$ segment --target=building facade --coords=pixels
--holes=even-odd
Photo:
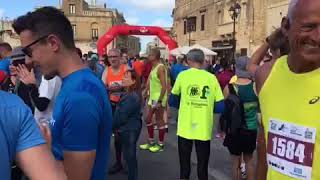
[[[96,52],[97,48],[96,44],[98,39],[106,33],[112,26],[120,24],[124,24],[126,22],[124,18],[122,13],[120,13],[115,9],[107,8],[105,4],[103,5],[97,5],[95,0],[92,0],[90,5],[83,0],[63,0],[61,4],[57,7],[60,8],[71,22],[74,34],[76,46],[80,48],[84,53],[91,51]],[[127,48],[131,54],[135,55],[139,54],[141,47],[139,38],[132,36],[119,36],[114,39],[114,41],[108,45],[107,49],[114,48]],[[7,42],[13,46],[13,47],[20,46],[20,41],[18,35],[13,32],[12,25],[12,21],[5,19],[1,19],[0,24],[0,42]]]
[[[266,19],[266,34],[269,34],[274,30],[279,27],[279,20],[280,22],[282,18],[287,15],[289,1],[287,0],[268,0],[267,6]]]
[[[230,7],[236,2],[240,3],[241,9],[240,13],[236,21],[235,31],[236,33],[236,52],[239,53],[241,52],[250,55],[256,50],[258,46],[262,44],[268,34],[274,29],[280,25],[281,18],[287,14],[288,0],[176,0],[175,7],[172,16],[174,20],[173,27],[173,32],[179,46],[192,45],[196,43],[218,52],[218,56],[228,59],[232,51],[233,27],[233,21],[229,12]]]
[[[0,22],[0,42],[5,42],[9,43],[12,47],[15,47],[20,46],[20,41],[19,37],[14,31],[12,27],[12,21],[8,19],[1,19]]]
[[[71,22],[74,33],[75,41],[77,46],[84,52],[92,51],[96,52],[96,46],[97,40],[107,32],[112,26],[121,24],[125,24],[125,20],[123,14],[118,12],[116,9],[107,8],[106,4],[102,5],[97,5],[95,0],[92,0],[90,4],[83,0],[63,0],[61,8],[62,10]],[[128,37],[124,36],[116,37],[114,41],[108,45],[107,49],[114,48],[123,48],[128,44],[137,46],[127,47],[132,53],[137,54],[140,52],[140,46],[136,45],[140,43],[140,39],[136,38]]]

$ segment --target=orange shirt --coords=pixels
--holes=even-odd
[[[123,64],[120,66],[120,70],[119,73],[115,74],[114,73],[111,67],[112,66],[108,67],[108,72],[106,76],[106,86],[110,88],[113,87],[121,87],[122,85],[122,80],[124,76],[127,69],[127,66]],[[118,102],[120,101],[121,91],[119,92],[109,92],[109,95],[110,101],[114,102]]]
[[[132,66],[133,66],[133,68],[137,73],[141,78],[144,68],[144,62],[142,61],[135,61]]]

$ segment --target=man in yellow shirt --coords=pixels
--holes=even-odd
[[[146,124],[148,131],[148,143],[140,145],[140,149],[144,150],[148,150],[153,153],[162,152],[164,149],[164,141],[166,130],[164,113],[167,103],[167,80],[168,82],[167,70],[164,64],[160,62],[161,53],[159,49],[151,49],[150,53],[148,58],[152,65],[152,69],[148,78],[147,87],[149,91],[148,102],[148,111],[146,119]],[[154,138],[154,125],[152,121],[153,115],[155,115],[156,122],[159,129],[159,136],[158,141],[159,142],[155,143]]]
[[[288,17],[289,19],[288,36],[290,47],[290,52],[288,56],[282,56],[271,65],[262,66],[258,71],[256,75],[256,85],[261,107],[262,119],[262,132],[259,139],[261,139],[260,146],[258,153],[258,179],[262,180],[266,179],[271,180],[296,180],[300,179],[311,180],[316,180],[320,179],[320,119],[320,68],[320,1],[310,0],[291,0],[289,6]]]
[[[215,76],[206,71],[201,69],[204,62],[204,53],[199,49],[192,49],[187,56],[187,61],[191,69],[181,72],[178,76],[172,91],[172,95],[181,96],[178,121],[178,128],[177,132],[180,163],[180,179],[184,180],[189,179],[190,173],[190,160],[193,144],[194,142],[196,148],[198,163],[198,178],[201,180],[208,180],[208,167],[210,152],[210,141],[212,137],[212,130],[214,123],[214,109],[216,113],[222,113],[224,106],[223,100],[224,98],[220,86]]]

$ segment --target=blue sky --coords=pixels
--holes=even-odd
[[[168,26],[172,26],[172,22],[171,13],[174,6],[174,0],[97,0],[97,3],[100,4],[107,3],[107,7],[113,8],[117,8],[121,12],[123,12],[128,24],[137,25],[149,25],[162,26],[166,27]],[[8,17],[12,19],[29,11],[32,11],[35,7],[40,6],[47,5],[56,6],[59,2],[59,0],[10,0],[10,3],[4,1],[7,0],[0,0],[0,17]],[[141,35],[142,49],[146,49],[145,48],[146,43],[152,40],[152,36],[148,37],[142,36]],[[90,2],[92,0],[86,0]]]

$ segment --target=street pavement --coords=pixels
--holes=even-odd
[[[139,180],[179,180],[179,161],[177,141],[176,130],[176,125],[172,124],[169,127],[169,132],[166,136],[165,151],[155,154],[148,151],[137,150],[138,162],[139,176]],[[222,144],[223,141],[220,139],[214,138],[211,142],[211,153],[209,165],[209,180],[231,180],[231,163],[230,156],[228,151]],[[192,162],[192,171],[191,175],[190,180],[197,180],[197,176],[196,165],[197,163],[196,158],[195,149],[194,147],[191,160]],[[123,172],[115,175],[109,176],[109,180],[127,180],[127,175]],[[147,136],[147,132],[145,127],[143,127],[138,144],[144,143]],[[113,141],[111,145],[110,156],[110,165],[112,165],[115,159]]]

